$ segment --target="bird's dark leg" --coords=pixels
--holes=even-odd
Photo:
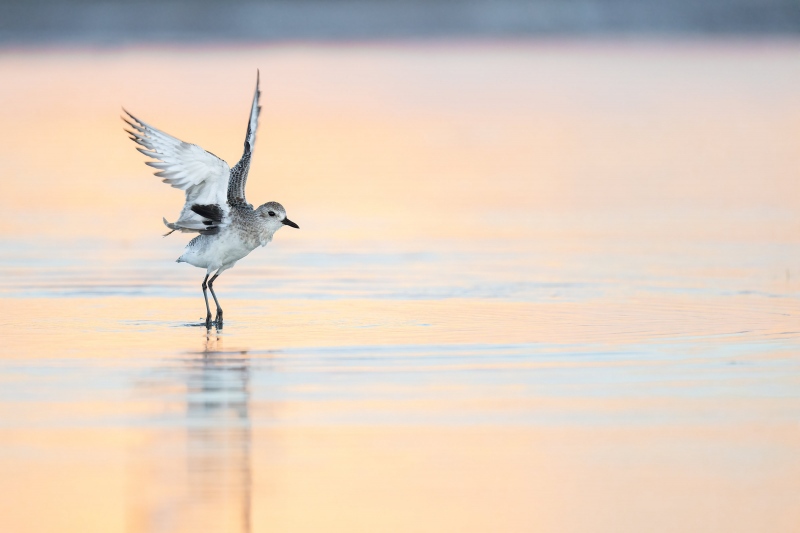
[[[223,311],[218,302],[217,298],[213,289],[213,283],[219,275],[219,271],[209,280],[208,285],[209,290],[210,289],[211,293],[216,305],[216,313],[215,323],[218,328],[222,328],[223,322]],[[210,320],[210,311],[208,316]]]
[[[209,305],[207,297],[207,287],[210,287],[210,284],[207,284],[208,279],[210,274],[207,274],[202,284],[202,286],[206,308],[207,309],[206,324],[205,324],[207,329],[211,329],[211,314]],[[212,295],[214,294],[212,288]],[[216,297],[214,297],[214,298],[216,302]],[[213,283],[213,277],[212,280]]]

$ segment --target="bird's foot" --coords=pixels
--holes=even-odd
[[[221,309],[218,309],[216,317],[214,321],[215,324],[218,329],[222,329],[223,325],[223,314]]]
[[[211,329],[212,324],[211,315],[212,314],[208,313],[206,318],[205,325],[207,329]]]

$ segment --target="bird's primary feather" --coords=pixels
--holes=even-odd
[[[259,110],[259,75],[250,113],[243,154],[239,162],[231,169],[226,162],[197,145],[185,142],[154,127],[124,110],[127,116],[122,118],[130,128],[126,130],[132,140],[141,146],[136,149],[154,160],[145,163],[158,171],[153,173],[171,186],[185,191],[185,203],[176,222],[164,222],[171,230],[209,234],[209,229],[202,221],[203,216],[192,210],[192,205],[217,205],[223,213],[218,225],[223,226],[229,219],[226,215],[232,205],[247,205],[245,187],[258,124]]]

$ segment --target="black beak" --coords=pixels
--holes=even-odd
[[[285,225],[287,225],[291,227],[299,229],[299,227],[298,225],[287,218],[286,218],[281,222]]]

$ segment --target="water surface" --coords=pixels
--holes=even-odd
[[[800,521],[800,394],[798,126],[800,122],[800,48],[793,42],[597,43],[533,42],[519,43],[310,46],[66,52],[7,52],[0,59],[5,127],[0,130],[3,223],[0,227],[0,297],[4,335],[0,355],[0,530],[17,532],[342,531],[791,531]],[[158,182],[122,131],[120,105],[160,128],[234,162],[240,155],[256,66],[262,73],[263,116],[247,191],[250,202],[280,201],[302,230],[283,229],[268,248],[257,250],[215,283],[227,318],[222,331],[197,326],[204,314],[200,270],[174,263],[186,239],[179,234],[162,239],[161,217],[175,218],[182,194]]]

